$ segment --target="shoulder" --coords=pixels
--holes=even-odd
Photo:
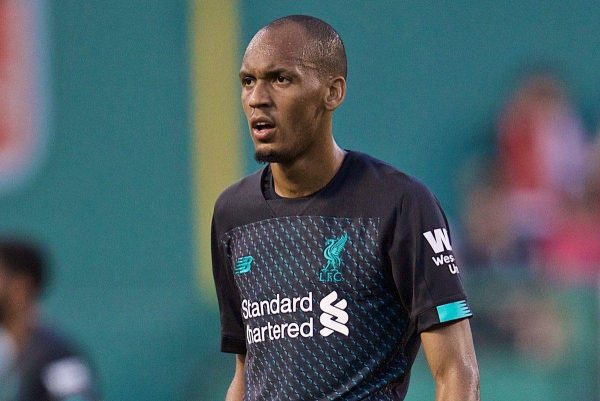
[[[261,180],[264,169],[263,169],[243,178],[223,191],[216,201],[213,216],[213,225],[214,233],[219,236],[233,228],[260,220],[268,217],[268,210],[265,210],[265,203],[263,194],[261,188]]]
[[[254,173],[241,179],[224,190],[217,199],[215,206],[215,215],[223,216],[231,212],[248,206],[250,200],[261,194],[260,189],[260,182],[263,170],[262,168]]]
[[[353,151],[351,154],[353,158],[353,164],[352,168],[356,174],[358,179],[368,186],[380,192],[386,193],[394,199],[395,203],[401,202],[402,204],[409,203],[437,202],[436,198],[430,190],[420,181],[414,177],[381,160],[360,152]]]

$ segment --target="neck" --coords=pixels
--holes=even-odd
[[[318,152],[309,153],[289,164],[271,163],[271,167],[274,183],[276,193],[282,197],[293,198],[308,196],[316,192],[328,184],[333,178],[339,169],[344,159],[345,151],[340,148],[331,137],[327,144]]]
[[[24,313],[19,313],[12,316],[5,321],[4,327],[6,331],[15,342],[19,353],[26,345],[33,330],[37,322],[37,311],[34,306]]]

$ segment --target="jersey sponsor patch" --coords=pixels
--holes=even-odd
[[[321,300],[320,307],[323,312],[320,317],[320,321],[324,328],[320,330],[320,334],[326,337],[336,332],[340,333],[346,336],[349,334],[349,330],[346,324],[349,318],[345,310],[347,306],[347,302],[344,298],[338,301],[338,296],[335,290]]]
[[[446,250],[448,251],[452,251],[452,246],[451,246],[447,230],[444,228],[439,228],[432,231],[428,231],[423,233],[424,236],[431,247],[436,254],[442,253]]]
[[[275,298],[258,301],[242,300],[242,316],[247,321],[246,328],[246,339],[248,344],[260,343],[268,340],[273,341],[289,338],[290,339],[315,337],[314,318],[295,317],[293,322],[287,321],[278,325],[269,321],[264,324],[256,326],[252,324],[252,319],[264,316],[284,314],[294,316],[299,313],[305,314],[313,311],[314,297],[310,291],[306,296],[290,297],[281,297],[278,293]],[[319,320],[323,328],[318,331],[323,337],[327,337],[336,332],[346,336],[350,335],[347,325],[350,316],[345,310],[349,303],[344,299],[339,299],[337,291],[332,291],[318,302],[321,313]]]
[[[431,231],[424,232],[423,235],[436,255],[431,257],[431,258],[435,265],[439,267],[443,266],[447,266],[451,274],[457,274],[459,270],[456,264],[456,259],[453,254],[451,245],[447,229],[443,228],[439,228]],[[448,252],[445,255],[444,252]]]

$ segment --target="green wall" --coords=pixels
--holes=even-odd
[[[57,270],[45,305],[58,324],[84,344],[95,361],[102,377],[107,400],[185,400],[185,394],[197,379],[205,348],[216,348],[216,316],[212,309],[202,309],[199,301],[192,258],[192,237],[193,233],[191,187],[189,105],[189,73],[187,33],[187,1],[49,1],[51,65],[52,140],[44,167],[26,188],[0,199],[1,231],[31,233],[46,242],[53,252]]]
[[[575,100],[596,113],[600,108],[600,73],[600,41],[596,40],[600,9],[595,1],[460,1],[313,1],[242,1],[243,42],[247,43],[258,28],[275,18],[290,14],[308,14],[322,18],[338,30],[345,42],[349,63],[348,94],[345,103],[337,113],[334,130],[340,144],[348,148],[363,150],[395,165],[422,180],[432,188],[451,215],[456,215],[458,208],[457,201],[456,176],[467,158],[492,148],[494,118],[514,80],[523,67],[532,63],[548,62],[562,69],[574,90]]]
[[[233,357],[218,353],[218,323],[215,306],[200,302],[193,257],[194,231],[192,185],[188,1],[93,1],[63,0],[49,2],[51,56],[51,142],[43,169],[21,190],[0,196],[0,232],[27,232],[45,241],[53,251],[57,269],[45,305],[49,315],[88,348],[102,376],[107,401],[220,400],[233,368]],[[595,2],[531,1],[508,2],[264,1],[239,1],[242,26],[241,49],[258,28],[278,16],[302,12],[323,18],[338,29],[346,43],[349,59],[349,88],[347,100],[336,116],[335,132],[341,146],[368,152],[420,178],[436,192],[452,217],[457,216],[460,195],[455,180],[467,158],[492,149],[494,117],[514,77],[524,63],[542,59],[555,62],[565,70],[576,99],[593,119],[600,85],[600,41],[596,40],[600,9]],[[416,400],[431,389],[422,364],[418,368],[411,400]],[[502,383],[502,364],[484,365],[483,378]],[[256,169],[247,138],[247,172]]]

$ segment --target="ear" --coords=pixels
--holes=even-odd
[[[341,105],[345,98],[346,90],[346,83],[345,79],[341,76],[329,78],[328,86],[326,94],[325,103],[325,108],[330,111],[334,110]]]

